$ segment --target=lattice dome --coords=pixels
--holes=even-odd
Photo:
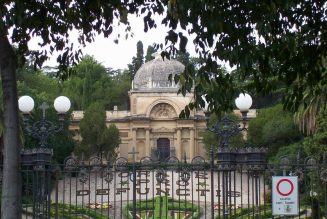
[[[161,55],[157,55],[154,59],[142,65],[136,73],[134,77],[133,84],[133,89],[148,88],[146,89],[153,88],[175,88],[179,87],[175,83],[168,80],[169,75],[172,74],[173,76],[177,74],[181,74],[184,70],[185,66],[178,61],[174,60],[162,59]]]

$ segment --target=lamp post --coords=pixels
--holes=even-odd
[[[44,101],[39,107],[42,111],[42,116],[40,120],[30,124],[29,121],[30,113],[34,107],[34,100],[29,96],[23,96],[19,98],[18,103],[19,108],[23,115],[23,120],[25,127],[25,129],[29,135],[38,141],[38,145],[31,149],[22,149],[21,153],[22,159],[22,163],[28,168],[33,168],[35,172],[33,175],[33,195],[33,217],[42,219],[47,217],[48,219],[50,206],[50,193],[51,195],[50,186],[50,171],[47,171],[51,162],[53,152],[48,144],[48,140],[63,129],[65,115],[70,108],[71,104],[69,99],[64,96],[57,97],[54,102],[54,107],[58,114],[59,126],[46,119],[45,112],[49,107]]]
[[[230,118],[225,114],[222,119],[216,122],[213,126],[209,127],[209,120],[210,112],[206,112],[207,128],[210,131],[216,134],[219,138],[219,143],[217,151],[217,164],[218,170],[222,171],[222,194],[223,218],[227,219],[230,211],[231,197],[230,190],[231,192],[231,172],[236,170],[237,164],[246,164],[247,168],[258,169],[262,168],[262,166],[265,160],[265,155],[266,151],[264,150],[254,148],[238,149],[229,147],[229,142],[230,138],[242,132],[243,131],[247,130],[246,124],[248,120],[247,114],[252,104],[252,99],[250,95],[245,93],[241,93],[238,98],[235,99],[235,104],[241,113],[241,121],[234,120]],[[256,189],[256,196],[258,196],[258,193]],[[243,125],[240,125],[240,121]],[[212,153],[212,158],[213,156],[213,150]]]
[[[27,96],[23,96],[19,98],[19,108],[21,112],[22,110],[23,116],[23,120],[25,128],[30,135],[38,140],[39,140],[39,147],[47,147],[47,140],[55,134],[62,130],[63,126],[64,117],[67,112],[70,108],[70,101],[67,97],[63,96],[57,97],[54,102],[54,107],[58,114],[59,118],[60,125],[58,127],[51,122],[45,119],[45,112],[49,107],[44,101],[39,107],[42,111],[42,116],[41,120],[36,122],[31,126],[28,122],[30,113],[34,107],[34,101],[31,97]]]

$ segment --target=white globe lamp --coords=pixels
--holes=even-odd
[[[34,102],[33,98],[29,97],[31,96],[23,95],[25,96],[21,96],[18,101],[18,106],[20,111],[25,114],[28,114],[33,110],[34,106]]]
[[[54,102],[54,107],[56,111],[60,114],[64,114],[68,112],[71,106],[71,102],[70,102],[69,98],[68,98],[65,96],[60,96],[56,98]]]
[[[246,93],[242,93],[235,99],[235,103],[237,107],[240,111],[242,113],[247,113],[249,110],[252,104],[252,99],[250,95]]]

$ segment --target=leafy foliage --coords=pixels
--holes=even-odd
[[[316,159],[320,160],[327,151],[326,149],[327,139],[327,111],[323,111],[318,115],[317,122],[317,129],[316,133],[312,136],[307,137],[305,138],[303,143],[305,152],[308,154],[315,156]]]
[[[86,75],[84,79],[83,90],[83,100],[82,104],[84,110],[85,109],[90,105],[91,98],[92,96],[91,81],[91,76],[89,71],[87,74],[86,72]]]
[[[81,144],[76,148],[75,153],[80,154],[84,153],[84,154],[89,157],[93,155],[99,155],[103,153],[115,153],[115,149],[119,146],[120,141],[119,132],[115,125],[111,125],[108,129],[106,123],[106,112],[102,104],[97,102],[91,104],[86,110],[83,118],[80,123],[80,129],[82,140]]]
[[[150,47],[149,45],[146,51],[145,62],[146,62],[150,61],[154,59],[154,56],[153,55],[156,51],[154,47],[150,45]]]
[[[326,55],[324,40],[326,22],[325,15],[326,6],[324,2],[314,3],[306,1],[260,2],[259,4],[251,2],[237,2],[224,1],[219,3],[194,1],[188,4],[182,2],[170,1],[170,13],[174,20],[186,29],[188,24],[192,24],[191,31],[196,34],[194,42],[201,53],[206,59],[206,64],[205,68],[209,68],[201,76],[204,81],[211,72],[220,75],[216,69],[215,58],[227,61],[232,65],[237,65],[242,73],[244,80],[252,75],[255,82],[256,90],[262,92],[270,91],[273,87],[268,82],[270,78],[275,77],[284,82],[288,88],[286,102],[289,107],[295,110],[303,96],[302,89],[315,87],[321,81],[323,71],[321,67],[323,60]],[[167,24],[174,28],[174,21],[166,19]],[[258,72],[252,72],[254,65],[258,66]],[[278,63],[279,69],[272,66],[272,62]]]
[[[276,163],[280,161],[280,158],[286,155],[290,155],[292,160],[296,161],[298,154],[300,157],[298,158],[302,159],[306,157],[307,155],[304,149],[303,145],[303,141],[300,141],[295,143],[281,146],[279,147],[277,153],[270,157],[270,159],[271,161]]]
[[[326,83],[323,81],[313,88],[309,89],[310,88],[306,88],[304,92],[303,98],[299,106],[299,108],[295,115],[295,120],[297,123],[299,127],[302,132],[308,135],[310,135],[314,134],[317,130],[317,116],[318,116],[320,112],[322,112],[326,110],[327,96],[326,97],[327,88]],[[326,74],[327,72],[325,72],[322,78],[326,78]]]
[[[99,211],[94,210],[89,208],[86,208],[82,206],[71,205],[67,204],[57,203],[59,204],[52,204],[53,206],[51,207],[50,216],[54,217],[57,215],[63,218],[72,219],[76,219],[86,217],[91,217],[95,219],[106,219],[110,218],[108,216],[103,214]],[[55,211],[56,208],[58,212]]]
[[[93,102],[101,102],[106,109],[111,109],[116,105],[122,109],[127,109],[129,105],[128,91],[131,86],[131,81],[129,77],[129,72],[119,70],[107,69],[92,57],[86,56],[74,67],[72,76],[67,80],[63,82],[63,93],[70,97],[75,110],[85,109]]]
[[[142,65],[144,62],[144,56],[143,45],[142,41],[138,41],[136,47],[137,45],[137,50],[136,57],[135,55],[132,59],[132,63],[128,65],[128,68],[130,72],[131,76],[131,80],[133,80],[135,75],[138,70]]]
[[[287,89],[285,99],[286,106],[293,110],[297,110],[303,97],[305,88],[310,94],[323,92],[318,86],[324,79],[326,50],[326,46],[323,40],[326,33],[326,21],[325,16],[326,6],[324,1],[318,2],[305,1],[261,2],[257,4],[252,2],[233,2],[227,1],[215,2],[195,0],[191,2],[172,1],[157,1],[148,5],[145,1],[129,2],[118,2],[108,5],[101,2],[94,4],[86,4],[82,1],[76,1],[64,4],[60,1],[46,1],[28,4],[19,1],[12,7],[4,7],[3,14],[8,14],[4,21],[8,27],[16,26],[13,36],[13,42],[19,43],[18,51],[27,51],[28,34],[32,32],[37,36],[41,36],[43,45],[51,44],[50,51],[66,49],[57,59],[63,63],[75,58],[69,52],[70,48],[66,39],[69,30],[73,28],[82,30],[80,38],[81,43],[92,41],[95,31],[102,32],[107,36],[112,33],[112,24],[115,17],[123,23],[128,25],[127,13],[142,15],[144,19],[144,32],[158,25],[151,15],[158,13],[163,14],[165,6],[168,10],[161,23],[171,28],[166,37],[167,47],[172,53],[178,50],[184,53],[188,41],[185,32],[178,30],[178,26],[195,36],[194,43],[197,51],[204,62],[200,68],[198,80],[204,83],[195,84],[198,97],[206,93],[207,102],[212,103],[213,110],[220,111],[233,108],[231,102],[238,94],[241,88],[230,85],[230,76],[219,71],[217,59],[229,62],[233,66],[238,66],[239,70],[244,81],[251,77],[255,83],[246,88],[266,93],[276,88],[269,82],[273,78],[285,83]],[[204,88],[209,79],[213,80],[229,94],[226,98],[220,98]],[[34,10],[38,12],[35,16],[39,16],[47,12],[48,18],[43,22],[37,22],[32,15],[26,12]],[[185,79],[188,83],[182,83],[189,92],[189,81],[194,78],[191,73],[186,71],[181,80]],[[39,52],[40,58],[36,59],[39,64],[48,54],[44,52]],[[52,33],[47,29],[53,26]],[[157,46],[163,49],[163,44]],[[77,58],[80,53],[76,53]],[[129,31],[130,27],[125,28]]]
[[[157,219],[162,218],[172,219],[176,217],[179,218],[184,218],[186,212],[189,212],[189,215],[185,217],[194,218],[199,218],[201,214],[201,208],[196,205],[195,204],[182,199],[176,200],[168,196],[157,196],[152,199],[148,199],[136,203],[136,210],[141,212],[144,211],[154,211],[152,217]],[[123,208],[123,213],[125,217],[129,219],[132,218],[131,210],[133,209],[132,203],[128,203],[124,209]],[[174,211],[178,212],[178,216],[171,216],[167,211]],[[148,217],[145,214],[144,217]]]
[[[251,143],[268,148],[268,152],[270,156],[275,155],[279,147],[291,144],[301,140],[302,137],[294,123],[292,114],[284,110],[282,104],[277,105],[269,108],[259,110],[256,119],[250,120],[249,122],[248,135],[248,139]]]

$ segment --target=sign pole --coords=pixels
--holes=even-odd
[[[283,176],[286,176],[286,169],[284,169],[283,172]],[[286,215],[285,216],[284,214],[283,219],[286,219]]]

